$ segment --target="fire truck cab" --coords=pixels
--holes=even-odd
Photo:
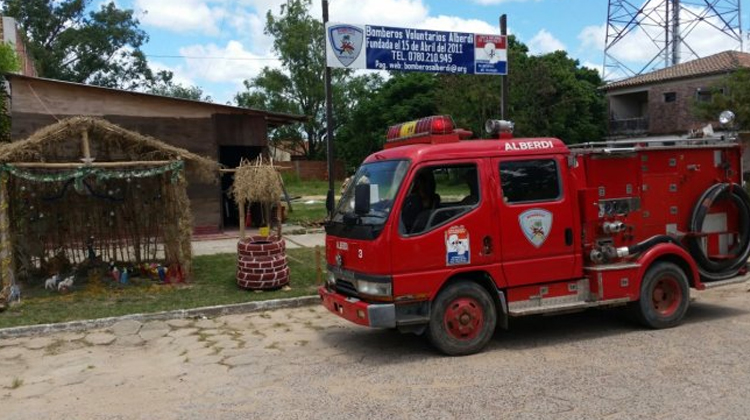
[[[324,306],[336,314],[359,325],[427,334],[437,348],[450,356],[479,352],[493,335],[497,325],[507,329],[510,317],[628,304],[639,320],[651,329],[678,325],[689,307],[691,287],[698,290],[745,281],[746,262],[750,251],[750,199],[741,186],[741,145],[729,139],[713,138],[591,143],[569,147],[557,138],[512,138],[505,121],[487,124],[495,138],[467,141],[471,133],[455,128],[449,116],[435,116],[389,128],[385,149],[369,156],[358,170],[326,227],[327,281],[318,291]]]

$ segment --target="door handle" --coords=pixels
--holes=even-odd
[[[572,228],[566,228],[565,231],[565,243],[568,247],[569,246],[573,245],[573,232]]]
[[[484,255],[488,255],[492,254],[493,250],[492,240],[490,236],[485,236],[483,239],[483,247],[482,254]]]

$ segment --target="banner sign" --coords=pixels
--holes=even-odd
[[[379,70],[414,71],[440,73],[498,75],[507,75],[507,40],[505,36],[428,30],[366,25],[353,25],[328,22],[326,26],[326,47],[327,63],[328,67]]]

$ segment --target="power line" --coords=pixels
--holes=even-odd
[[[146,54],[147,57],[154,58],[171,58],[178,59],[176,58],[189,59],[196,59],[219,60],[244,61],[281,61],[277,58],[253,57],[231,57],[209,56],[198,56],[176,55],[164,55]]]

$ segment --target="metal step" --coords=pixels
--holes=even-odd
[[[732,278],[726,280],[707,282],[703,283],[706,290],[720,287],[735,284],[747,282],[750,278],[750,273],[741,276]]]
[[[584,278],[575,282],[575,294],[571,294],[563,296],[549,297],[545,297],[549,291],[548,285],[538,285],[539,292],[527,300],[511,302],[508,303],[508,311],[510,316],[519,316],[550,312],[573,310],[581,308],[586,308],[591,296],[588,279]]]
[[[531,315],[554,312],[561,312],[589,308],[596,302],[576,301],[578,302],[561,303],[555,304],[539,301],[539,306],[528,306],[527,302],[513,302],[509,304],[509,315],[514,317]],[[523,305],[525,306],[517,305],[522,303],[527,305]]]
[[[597,307],[622,305],[629,302],[629,298],[620,298],[616,299],[613,299],[601,301],[588,301],[553,304],[546,304],[539,306],[529,306],[518,308],[509,307],[509,315],[514,317],[531,315],[555,313],[587,309]]]

